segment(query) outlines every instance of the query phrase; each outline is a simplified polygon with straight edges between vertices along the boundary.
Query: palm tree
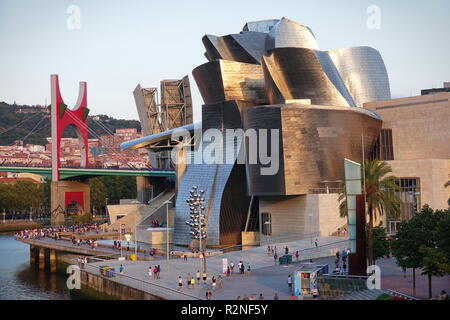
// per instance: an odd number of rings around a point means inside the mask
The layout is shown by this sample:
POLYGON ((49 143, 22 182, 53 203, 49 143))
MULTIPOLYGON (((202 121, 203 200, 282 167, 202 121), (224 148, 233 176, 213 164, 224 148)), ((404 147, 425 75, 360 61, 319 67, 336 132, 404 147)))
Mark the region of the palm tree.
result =
MULTIPOLYGON (((445 189, 446 188, 450 186, 450 180, 448 181, 444 184, 445 189)), ((448 200, 448 204, 450 207, 450 197, 448 200)), ((449 177, 450 179, 450 175, 449 173, 449 177)))
MULTIPOLYGON (((392 216, 398 216, 400 212, 400 207, 401 201, 398 195, 400 188, 398 182, 398 178, 388 174, 392 173, 392 169, 387 162, 376 160, 364 160, 364 170, 365 184, 363 184, 363 192, 365 187, 366 205, 369 216, 369 224, 367 244, 368 244, 368 261, 369 265, 373 265, 373 234, 374 222, 378 214, 388 214, 392 216)), ((342 192, 339 197, 340 205, 339 207, 341 216, 347 216, 347 209, 344 192, 342 192)))

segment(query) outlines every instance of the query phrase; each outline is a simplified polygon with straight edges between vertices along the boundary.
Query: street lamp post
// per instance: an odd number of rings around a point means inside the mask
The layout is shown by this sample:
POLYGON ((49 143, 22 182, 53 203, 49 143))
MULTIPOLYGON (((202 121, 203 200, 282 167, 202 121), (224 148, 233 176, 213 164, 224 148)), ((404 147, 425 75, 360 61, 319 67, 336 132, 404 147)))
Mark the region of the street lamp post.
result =
MULTIPOLYGON (((191 227, 190 233, 193 240, 199 240, 200 260, 204 259, 203 260, 204 271, 206 274, 206 255, 202 251, 202 240, 205 240, 207 237, 207 233, 202 229, 206 226, 205 219, 205 214, 206 210, 205 203, 205 190, 199 190, 197 186, 193 186, 190 192, 190 197, 186 200, 189 205, 190 211, 190 219, 185 223, 191 227)), ((202 269, 202 265, 201 260, 200 263, 200 269, 202 269)))
POLYGON ((173 203, 169 200, 164 203, 165 205, 166 203, 166 250, 167 268, 168 273, 170 269, 169 246, 169 204, 173 203))

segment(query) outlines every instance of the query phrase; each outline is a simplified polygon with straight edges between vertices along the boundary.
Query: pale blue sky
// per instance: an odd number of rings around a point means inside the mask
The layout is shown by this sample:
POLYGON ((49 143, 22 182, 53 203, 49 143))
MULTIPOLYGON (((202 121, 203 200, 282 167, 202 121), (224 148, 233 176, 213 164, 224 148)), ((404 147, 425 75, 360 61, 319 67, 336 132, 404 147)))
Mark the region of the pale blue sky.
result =
POLYGON ((107 114, 117 118, 138 119, 132 92, 138 82, 145 87, 159 86, 160 79, 180 78, 186 74, 190 74, 197 120, 202 101, 191 74, 192 69, 206 61, 201 39, 204 34, 222 35, 239 32, 247 21, 286 17, 308 26, 312 29, 322 50, 363 45, 371 46, 380 51, 385 61, 389 75, 393 98, 420 94, 421 88, 440 87, 444 81, 450 81, 450 44, 448 40, 450 1, 444 0, 413 1, 401 0, 346 0, 260 1, 246 0, 208 1, 204 0, 186 1, 158 1, 48 0, 31 1, 19 0, 0 0, 0 101, 22 104, 43 104, 46 98, 50 104, 50 74, 59 73, 63 97, 70 106, 75 103, 79 81, 88 81, 88 102, 92 114, 107 114), (81 10, 81 30, 69 30, 66 25, 69 15, 66 11, 70 4, 78 5, 81 10), (381 10, 381 28, 377 30, 368 30, 366 23, 369 16, 366 11, 369 5, 377 5, 381 10))

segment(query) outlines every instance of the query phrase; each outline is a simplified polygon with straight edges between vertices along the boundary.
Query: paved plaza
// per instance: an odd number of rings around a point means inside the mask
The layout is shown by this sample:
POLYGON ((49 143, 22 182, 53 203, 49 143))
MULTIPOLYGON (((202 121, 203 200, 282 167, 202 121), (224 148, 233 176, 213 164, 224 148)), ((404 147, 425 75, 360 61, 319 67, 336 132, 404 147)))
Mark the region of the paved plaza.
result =
MULTIPOLYGON (((288 266, 275 265, 273 255, 268 255, 266 246, 245 250, 235 251, 207 258, 207 274, 208 278, 206 283, 196 284, 194 289, 188 289, 186 285, 188 273, 194 277, 200 268, 200 260, 196 258, 188 258, 187 262, 179 258, 169 260, 169 266, 165 257, 158 257, 151 261, 126 261, 110 260, 101 262, 91 263, 86 266, 86 271, 98 274, 100 266, 112 266, 118 272, 121 263, 124 267, 123 277, 119 274, 111 279, 131 286, 136 287, 136 279, 157 285, 153 289, 151 285, 140 288, 148 291, 159 290, 159 286, 176 290, 178 284, 177 280, 180 275, 183 279, 183 292, 203 299, 207 290, 210 289, 213 293, 212 299, 235 299, 239 296, 252 295, 256 298, 261 294, 267 299, 272 299, 276 291, 281 299, 288 299, 290 295, 286 281, 288 275, 298 268, 298 263, 294 263, 288 266), (235 273, 228 279, 222 272, 222 258, 226 258, 228 263, 234 262, 235 266, 235 273), (148 268, 159 264, 161 268, 161 278, 149 280, 148 268), (223 289, 213 292, 211 284, 211 277, 223 276, 223 289), (249 264, 252 270, 250 274, 240 275, 237 271, 238 262, 243 261, 246 271, 249 264)), ((318 257, 332 256, 337 249, 342 250, 347 247, 348 242, 345 238, 337 237, 320 237, 318 241, 318 247, 312 246, 309 239, 276 244, 278 256, 283 255, 285 246, 289 246, 289 253, 295 253, 298 249, 300 252, 300 260, 313 258, 315 263, 318 257)))

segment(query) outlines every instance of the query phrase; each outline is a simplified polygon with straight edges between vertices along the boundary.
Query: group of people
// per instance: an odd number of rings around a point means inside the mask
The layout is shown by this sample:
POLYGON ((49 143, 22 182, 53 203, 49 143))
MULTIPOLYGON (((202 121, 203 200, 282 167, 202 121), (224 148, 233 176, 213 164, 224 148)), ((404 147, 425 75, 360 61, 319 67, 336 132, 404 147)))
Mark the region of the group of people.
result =
POLYGON ((161 269, 160 265, 155 265, 152 269, 152 266, 149 266, 148 271, 148 276, 150 280, 155 279, 160 279, 160 275, 161 269))
MULTIPOLYGON (((239 271, 239 274, 244 275, 246 269, 248 275, 251 274, 251 268, 250 264, 247 265, 247 269, 245 266, 243 262, 244 261, 240 261, 237 266, 237 270, 239 271)), ((235 265, 232 260, 227 266, 226 275, 228 278, 232 276, 234 273, 235 265)))
MULTIPOLYGON (((256 299, 255 295, 244 295, 244 296, 242 299, 241 296, 237 296, 236 300, 261 300, 265 300, 265 298, 262 293, 260 293, 257 299, 256 299)), ((275 293, 273 299, 274 300, 279 300, 279 297, 277 293, 275 293)))
POLYGON ((347 233, 347 229, 344 227, 341 231, 341 228, 338 228, 337 231, 337 236, 339 237, 341 236, 346 237, 347 233))
POLYGON ((72 240, 72 244, 78 246, 82 246, 83 244, 88 245, 91 249, 95 249, 98 245, 98 243, 93 239, 84 239, 75 238, 73 235, 71 242, 72 240))
POLYGON ((332 272, 336 274, 341 273, 345 273, 347 272, 348 260, 348 255, 350 252, 348 248, 345 248, 341 253, 338 249, 336 253, 335 264, 335 270, 332 272))
POLYGON ((73 233, 78 235, 82 235, 90 232, 94 232, 99 233, 99 227, 97 223, 90 224, 82 224, 66 226, 53 226, 39 229, 35 229, 23 230, 14 234, 17 236, 26 239, 30 239, 41 240, 47 238, 51 238, 55 240, 61 239, 61 233, 73 233))
POLYGON ((88 260, 87 256, 79 256, 77 259, 78 266, 82 269, 84 269, 84 267, 88 260))
POLYGON ((157 220, 152 220, 150 224, 151 226, 151 228, 157 228, 164 227, 164 224, 163 223, 159 223, 159 221, 157 220))

